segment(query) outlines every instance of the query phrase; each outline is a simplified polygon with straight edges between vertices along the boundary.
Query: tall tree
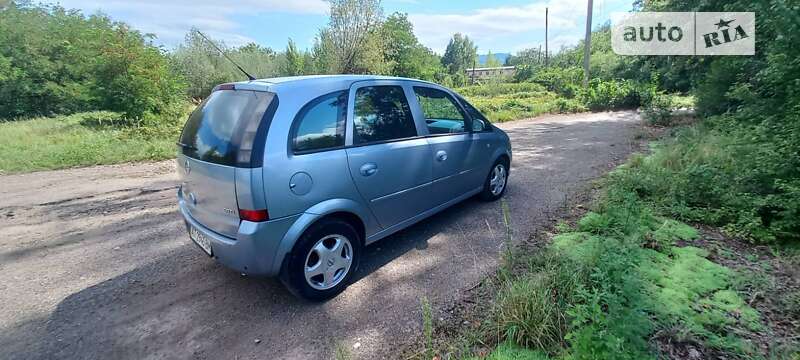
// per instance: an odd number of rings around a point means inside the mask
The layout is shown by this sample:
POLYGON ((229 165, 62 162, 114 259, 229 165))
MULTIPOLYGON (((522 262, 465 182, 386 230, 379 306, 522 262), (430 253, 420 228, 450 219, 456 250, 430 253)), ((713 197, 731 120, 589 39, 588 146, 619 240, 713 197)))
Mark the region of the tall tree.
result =
POLYGON ((282 73, 286 75, 293 76, 299 75, 303 74, 304 70, 304 55, 297 49, 296 45, 293 40, 289 38, 287 47, 285 53, 285 60, 284 65, 282 69, 282 73))
POLYGON ((486 56, 486 60, 485 65, 487 67, 498 67, 502 65, 500 62, 491 51, 492 50, 489 50, 486 56))
POLYGON ((303 51, 303 74, 308 75, 317 74, 318 72, 312 53, 309 51, 303 51))
POLYGON ((313 58, 314 68, 318 74, 337 74, 339 67, 336 61, 333 46, 333 42, 330 37, 330 31, 325 28, 319 30, 319 32, 315 39, 311 54, 313 58))
POLYGON ((449 42, 442 58, 442 63, 447 69, 450 74, 463 74, 464 70, 472 66, 477 59, 477 48, 468 36, 457 33, 455 33, 449 42))
POLYGON ((369 58, 378 52, 382 55, 382 43, 377 32, 382 16, 382 8, 379 0, 329 0, 331 5, 329 25, 323 31, 328 35, 318 40, 323 41, 329 41, 336 67, 333 72, 342 73, 366 73, 374 71, 370 66, 380 65, 369 58))
POLYGON ((436 73, 441 72, 442 68, 438 57, 429 49, 420 43, 413 32, 413 26, 405 13, 394 13, 383 22, 382 31, 386 43, 385 54, 386 60, 391 68, 391 75, 433 80, 436 73))

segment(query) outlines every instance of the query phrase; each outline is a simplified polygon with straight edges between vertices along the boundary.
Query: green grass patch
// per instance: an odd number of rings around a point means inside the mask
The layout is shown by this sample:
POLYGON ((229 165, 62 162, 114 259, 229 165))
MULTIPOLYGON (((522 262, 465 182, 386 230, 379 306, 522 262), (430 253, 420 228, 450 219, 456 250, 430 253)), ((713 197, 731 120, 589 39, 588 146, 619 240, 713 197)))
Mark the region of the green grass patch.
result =
POLYGON ((471 360, 477 360, 481 359, 486 360, 546 360, 550 358, 544 353, 540 351, 535 351, 522 347, 510 342, 501 343, 492 353, 485 357, 478 357, 468 358, 471 360))
POLYGON ((26 120, 0 122, 0 151, 3 155, 0 159, 0 173, 12 173, 138 161, 161 160, 174 157, 176 150, 175 143, 180 132, 178 121, 172 121, 169 125, 147 126, 136 126, 125 124, 120 115, 112 112, 90 112, 64 116, 35 118, 26 120))
POLYGON ((675 108, 695 108, 696 104, 696 98, 692 95, 670 94, 671 100, 675 108))
POLYGON ((456 90, 488 117, 491 122, 502 122, 533 117, 548 113, 568 113, 586 111, 586 107, 576 99, 568 99, 557 94, 546 90, 542 85, 534 83, 497 83, 465 87, 456 90))
POLYGON ((499 359, 514 358, 506 354, 510 350, 529 349, 531 358, 595 359, 600 358, 637 359, 660 357, 653 343, 695 343, 697 347, 736 358, 760 358, 759 349, 743 335, 764 330, 759 313, 745 302, 738 292, 742 277, 729 268, 710 261, 708 251, 687 244, 698 237, 698 232, 687 224, 658 215, 648 201, 643 201, 629 178, 638 176, 638 165, 653 159, 639 157, 611 173, 605 181, 603 194, 591 211, 581 218, 574 228, 561 223, 558 233, 544 251, 514 257, 513 271, 501 271, 499 288, 491 313, 492 337, 505 342, 491 355, 499 359))

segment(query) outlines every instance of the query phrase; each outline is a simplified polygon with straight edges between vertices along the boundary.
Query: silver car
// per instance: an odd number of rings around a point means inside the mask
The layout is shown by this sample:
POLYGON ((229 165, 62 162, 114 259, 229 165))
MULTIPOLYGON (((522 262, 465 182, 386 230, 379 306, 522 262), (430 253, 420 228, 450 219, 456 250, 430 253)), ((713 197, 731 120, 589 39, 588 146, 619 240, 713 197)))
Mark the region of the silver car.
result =
POLYGON ((190 116, 180 137, 177 162, 181 183, 177 199, 191 239, 207 254, 228 267, 245 274, 276 276, 296 295, 311 300, 326 300, 345 290, 357 269, 363 248, 467 198, 477 195, 486 200, 496 200, 505 193, 512 153, 508 136, 455 92, 426 81, 389 77, 341 75, 276 78, 219 85, 190 116))

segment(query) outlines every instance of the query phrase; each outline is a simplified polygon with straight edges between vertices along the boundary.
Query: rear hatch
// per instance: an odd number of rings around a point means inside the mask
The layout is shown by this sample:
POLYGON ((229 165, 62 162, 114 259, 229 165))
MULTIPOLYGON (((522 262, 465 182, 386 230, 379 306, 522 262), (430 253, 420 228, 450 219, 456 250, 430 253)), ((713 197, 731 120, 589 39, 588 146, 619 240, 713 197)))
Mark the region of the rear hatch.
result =
POLYGON ((186 210, 193 219, 215 232, 232 238, 236 237, 240 221, 236 190, 236 168, 257 168, 262 166, 263 150, 267 129, 271 120, 267 114, 274 113, 274 109, 269 109, 270 105, 277 106, 277 101, 273 93, 247 90, 235 90, 233 85, 221 85, 191 114, 184 128, 179 141, 178 171, 181 178, 181 195, 185 201, 186 210))

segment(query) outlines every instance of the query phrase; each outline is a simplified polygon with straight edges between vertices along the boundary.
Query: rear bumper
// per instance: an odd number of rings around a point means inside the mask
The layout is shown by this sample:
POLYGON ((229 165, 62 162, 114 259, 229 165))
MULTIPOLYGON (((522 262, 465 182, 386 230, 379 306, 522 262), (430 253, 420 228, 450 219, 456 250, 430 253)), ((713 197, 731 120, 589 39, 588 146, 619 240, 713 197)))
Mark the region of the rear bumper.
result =
POLYGON ((264 222, 257 222, 241 221, 236 239, 218 234, 198 222, 189 215, 183 200, 179 198, 179 208, 188 230, 188 226, 193 226, 211 241, 212 255, 218 262, 236 271, 250 275, 263 276, 274 276, 278 275, 273 269, 280 267, 273 266, 274 262, 284 260, 276 258, 280 243, 289 229, 300 216, 300 214, 264 222))

